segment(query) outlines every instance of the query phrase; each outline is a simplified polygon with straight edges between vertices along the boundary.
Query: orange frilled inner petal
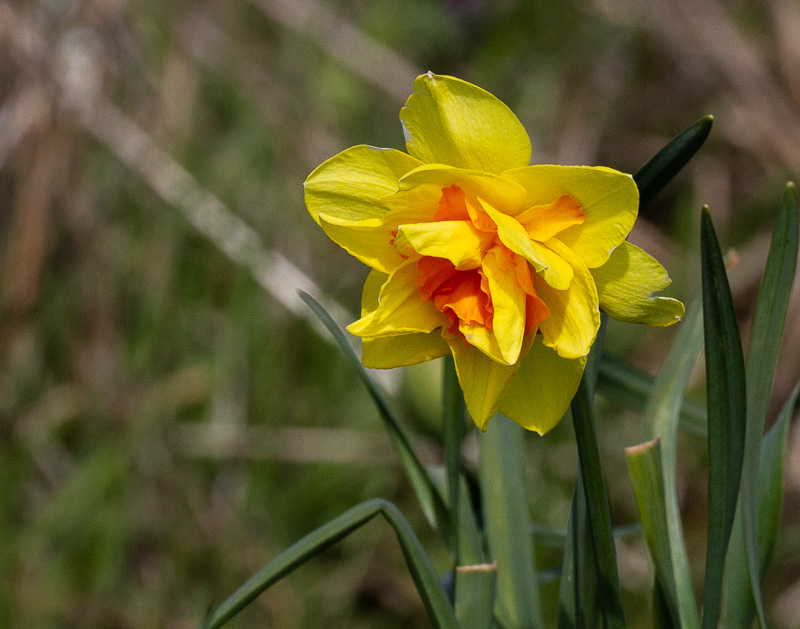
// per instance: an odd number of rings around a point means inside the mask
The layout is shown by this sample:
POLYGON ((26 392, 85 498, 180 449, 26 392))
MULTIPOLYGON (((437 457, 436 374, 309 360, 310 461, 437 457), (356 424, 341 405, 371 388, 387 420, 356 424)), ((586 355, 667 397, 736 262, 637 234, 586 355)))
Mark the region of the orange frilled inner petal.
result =
POLYGON ((451 262, 443 258, 425 257, 418 261, 419 274, 416 280, 421 298, 426 301, 433 301, 436 308, 450 317, 451 325, 447 332, 457 334, 459 322, 483 326, 491 331, 493 314, 492 307, 486 283, 480 270, 458 271, 451 262))
MULTIPOLYGON (((445 332, 451 335, 460 335, 460 325, 484 327, 492 333, 494 313, 489 281, 481 268, 459 270, 446 258, 423 256, 417 262, 418 274, 415 280, 421 300, 432 301, 437 309, 448 317, 450 324, 445 332)), ((508 249, 497 239, 492 250, 497 257, 503 273, 513 275, 516 287, 525 294, 525 319, 524 334, 535 333, 540 323, 550 316, 550 310, 534 290, 532 271, 526 259, 508 249)), ((497 234, 497 226, 483 209, 478 198, 468 198, 463 189, 455 184, 443 189, 433 221, 470 221, 474 227, 486 233, 497 234)), ((563 197, 548 207, 538 206, 530 209, 526 217, 529 221, 528 230, 536 218, 552 229, 556 225, 574 224, 583 220, 583 213, 571 197, 563 197)))
POLYGON ((478 199, 474 198, 468 201, 465 192, 460 186, 454 184, 446 188, 443 188, 437 211, 434 215, 434 221, 461 220, 471 221, 475 228, 485 232, 496 233, 497 229, 496 225, 483 209, 478 199))
POLYGON ((585 221, 585 215, 579 202, 570 195, 563 195, 554 202, 549 204, 533 206, 516 216, 533 240, 544 242, 571 226, 581 224, 585 221))

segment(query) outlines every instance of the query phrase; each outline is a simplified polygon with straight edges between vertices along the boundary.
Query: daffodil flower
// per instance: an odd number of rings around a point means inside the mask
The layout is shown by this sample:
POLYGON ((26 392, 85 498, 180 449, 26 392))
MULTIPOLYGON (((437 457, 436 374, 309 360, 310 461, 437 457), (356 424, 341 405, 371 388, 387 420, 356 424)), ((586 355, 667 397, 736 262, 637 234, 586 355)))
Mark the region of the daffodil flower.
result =
POLYGON ((682 303, 656 294, 671 283, 665 270, 654 258, 625 240, 637 217, 639 193, 631 176, 605 167, 530 165, 531 143, 522 125, 508 107, 483 89, 456 78, 429 73, 416 78, 413 93, 400 113, 408 152, 359 145, 343 151, 316 168, 305 182, 305 200, 310 213, 331 239, 372 269, 364 285, 360 318, 347 328, 363 341, 362 364, 375 368, 405 366, 452 354, 469 413, 482 430, 497 411, 526 428, 544 434, 558 423, 576 392, 588 354, 598 332, 601 310, 620 320, 662 326, 677 322, 685 312, 682 303))

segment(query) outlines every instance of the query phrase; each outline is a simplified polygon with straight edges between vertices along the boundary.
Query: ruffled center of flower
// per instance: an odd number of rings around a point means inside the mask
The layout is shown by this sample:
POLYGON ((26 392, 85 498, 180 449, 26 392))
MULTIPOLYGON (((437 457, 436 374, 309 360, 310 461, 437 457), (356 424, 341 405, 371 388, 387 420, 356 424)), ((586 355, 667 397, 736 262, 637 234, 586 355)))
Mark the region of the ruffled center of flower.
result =
POLYGON ((447 334, 458 335, 460 323, 471 326, 481 326, 490 331, 492 330, 493 308, 486 278, 480 270, 476 269, 459 272, 450 261, 442 258, 426 257, 418 261, 419 274, 416 279, 416 283, 419 288, 419 294, 424 301, 433 301, 437 309, 447 315, 450 320, 450 325, 447 330, 447 334))
POLYGON ((434 303, 436 309, 447 316, 450 324, 442 331, 445 336, 458 336, 499 362, 514 364, 523 356, 523 338, 538 329, 538 325, 549 316, 550 311, 534 290, 532 270, 527 260, 507 247, 495 221, 478 198, 468 200, 462 188, 453 185, 443 189, 433 222, 402 227, 403 238, 396 241, 399 250, 414 251, 422 256, 417 262, 418 273, 415 280, 421 300, 434 303))

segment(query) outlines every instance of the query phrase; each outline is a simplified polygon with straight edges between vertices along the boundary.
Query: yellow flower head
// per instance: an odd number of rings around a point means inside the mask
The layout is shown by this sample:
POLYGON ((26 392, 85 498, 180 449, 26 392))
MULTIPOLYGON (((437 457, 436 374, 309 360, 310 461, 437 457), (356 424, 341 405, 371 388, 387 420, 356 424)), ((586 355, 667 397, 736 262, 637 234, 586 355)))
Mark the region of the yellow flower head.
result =
POLYGON ((635 221, 638 208, 638 190, 631 176, 605 167, 530 165, 531 143, 519 120, 504 104, 483 89, 455 78, 428 73, 416 79, 414 93, 400 112, 408 153, 362 145, 350 148, 321 164, 305 181, 305 200, 311 215, 333 240, 372 269, 364 286, 361 318, 347 328, 363 340, 362 360, 366 367, 387 368, 414 364, 452 353, 469 412, 481 430, 497 410, 530 430, 544 434, 558 423, 577 389, 589 350, 599 329, 601 309, 616 319, 663 326, 679 321, 685 310, 678 300, 652 296, 671 282, 657 260, 625 240, 635 221))

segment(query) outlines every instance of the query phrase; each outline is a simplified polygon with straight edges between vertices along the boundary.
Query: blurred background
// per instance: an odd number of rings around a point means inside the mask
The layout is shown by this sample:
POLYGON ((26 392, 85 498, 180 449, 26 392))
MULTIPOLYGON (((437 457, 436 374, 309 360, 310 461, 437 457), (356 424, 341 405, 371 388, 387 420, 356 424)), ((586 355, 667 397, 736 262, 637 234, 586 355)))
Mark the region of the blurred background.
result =
MULTIPOLYGON (((412 498, 376 413, 353 369, 314 324, 295 292, 302 287, 324 301, 342 325, 354 318, 366 269, 327 239, 304 210, 302 182, 315 165, 354 143, 404 148, 398 114, 416 75, 427 70, 459 76, 492 91, 515 111, 533 139, 533 162, 604 165, 633 173, 675 134, 706 113, 716 116, 711 138, 684 172, 643 211, 630 239, 662 260, 674 281, 669 293, 689 301, 699 287, 699 209, 709 203, 724 247, 736 249, 730 277, 743 331, 747 330, 783 185, 800 173, 800 7, 796 0, 573 0, 556 3, 516 0, 219 0, 168 2, 149 0, 0 0, 0 626, 35 628, 190 628, 249 576, 300 537, 358 502, 377 495, 399 503, 443 571, 446 557, 412 498)), ((429 627, 390 526, 375 521, 276 585, 233 622, 230 627, 429 627)), ((793 628, 800 619, 800 430, 791 432, 784 528, 765 589, 771 626, 793 628)), ((577 461, 569 421, 551 434, 528 439, 529 486, 535 519, 541 525, 564 530, 577 461)), ((380 375, 427 463, 439 463, 438 363, 380 375)), ((641 416, 600 398, 598 419, 616 524, 637 521, 622 448, 642 441, 641 416)), ((688 435, 682 447, 680 489, 690 553, 702 573, 705 530, 704 443, 688 435)), ((607 350, 655 374, 676 331, 611 324, 607 350)), ((649 579, 642 540, 635 537, 618 542, 631 626, 648 626, 649 579)), ((800 376, 800 292, 796 288, 773 394, 773 417, 800 376)), ((538 548, 538 564, 555 593, 558 549, 538 548)), ((475 465, 475 434, 467 442, 467 464, 475 465)), ((694 394, 702 397, 702 372, 693 379, 694 394)))

